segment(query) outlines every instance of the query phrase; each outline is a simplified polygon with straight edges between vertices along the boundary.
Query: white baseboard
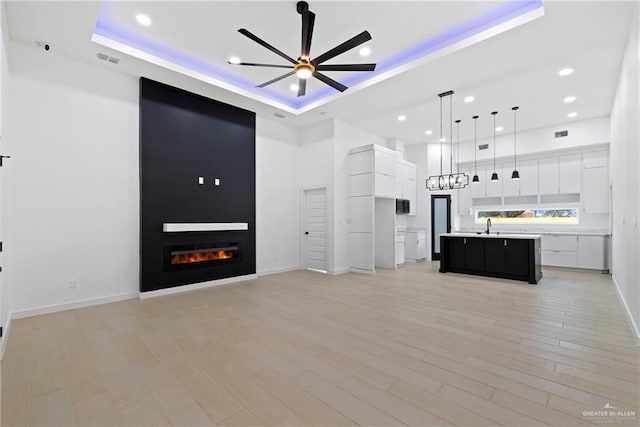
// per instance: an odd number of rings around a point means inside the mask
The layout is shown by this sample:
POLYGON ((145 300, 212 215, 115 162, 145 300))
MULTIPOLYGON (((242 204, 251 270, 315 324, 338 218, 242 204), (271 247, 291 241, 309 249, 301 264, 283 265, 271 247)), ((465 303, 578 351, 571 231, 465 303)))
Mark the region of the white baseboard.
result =
POLYGON ((352 267, 347 271, 351 272, 364 274, 371 275, 375 276, 375 271, 363 269, 356 268, 352 267))
POLYGON ((0 359, 1 361, 4 357, 5 352, 6 348, 6 344, 9 336, 10 328, 11 330, 12 318, 11 313, 10 313, 7 319, 7 323, 3 329, 3 334, 0 345, 0 359))
POLYGON ((174 294, 223 285, 244 281, 257 279, 257 274, 249 274, 251 275, 246 275, 209 281, 163 289, 145 292, 140 292, 139 297, 143 299, 174 294))
POLYGON ((343 269, 328 271, 329 276, 330 275, 339 275, 351 272, 351 269, 349 268, 345 268, 343 269))
POLYGON ((140 292, 128 292, 126 293, 118 294, 102 297, 88 299, 59 304, 50 305, 23 310, 13 311, 9 314, 11 319, 17 319, 39 315, 46 314, 73 309, 82 308, 102 304, 137 298, 140 292))
POLYGON ((624 297, 621 292, 616 280, 612 274, 612 281, 618 297, 623 307, 626 317, 631 329, 635 339, 637 345, 640 346, 640 331, 635 321, 632 316, 629 308, 624 297))
POLYGON ((298 266, 289 266, 291 267, 286 267, 284 268, 267 270, 259 271, 257 274, 258 277, 266 276, 276 274, 284 273, 293 271, 297 271, 302 269, 302 267, 298 266))

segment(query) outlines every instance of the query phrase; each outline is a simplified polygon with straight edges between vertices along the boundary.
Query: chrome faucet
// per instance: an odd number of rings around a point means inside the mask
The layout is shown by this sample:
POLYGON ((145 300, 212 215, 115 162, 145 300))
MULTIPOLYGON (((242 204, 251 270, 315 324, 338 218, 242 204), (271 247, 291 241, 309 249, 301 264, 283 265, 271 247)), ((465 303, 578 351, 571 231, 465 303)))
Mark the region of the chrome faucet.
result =
POLYGON ((487 218, 486 225, 486 233, 487 235, 490 234, 491 220, 490 218, 487 218))

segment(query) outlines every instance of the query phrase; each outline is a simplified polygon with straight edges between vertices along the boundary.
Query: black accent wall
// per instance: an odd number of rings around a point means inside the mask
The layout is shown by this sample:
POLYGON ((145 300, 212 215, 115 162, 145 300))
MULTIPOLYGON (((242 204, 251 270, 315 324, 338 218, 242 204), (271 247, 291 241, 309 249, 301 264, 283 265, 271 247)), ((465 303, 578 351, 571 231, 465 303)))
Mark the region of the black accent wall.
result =
POLYGON ((140 291, 144 292, 205 281, 256 273, 255 217, 255 113, 147 79, 140 78, 140 291), (208 243, 212 242, 238 242, 242 252, 241 261, 209 267, 177 271, 163 271, 163 248, 173 245, 208 243), (247 222, 249 231, 193 232, 163 233, 163 223, 213 223, 218 222, 247 222), (204 185, 198 183, 199 177, 204 177, 204 185), (214 186, 215 178, 220 180, 220 186, 214 186))

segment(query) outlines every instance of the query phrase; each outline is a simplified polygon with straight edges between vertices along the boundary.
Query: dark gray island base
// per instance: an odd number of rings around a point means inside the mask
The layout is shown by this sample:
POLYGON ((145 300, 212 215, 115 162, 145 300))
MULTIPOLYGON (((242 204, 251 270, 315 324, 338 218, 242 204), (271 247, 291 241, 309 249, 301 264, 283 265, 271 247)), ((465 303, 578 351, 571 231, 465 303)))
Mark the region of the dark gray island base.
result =
POLYGON ((531 284, 537 284, 542 277, 541 264, 541 236, 518 234, 508 235, 460 233, 449 233, 440 235, 440 250, 441 256, 439 273, 451 272, 526 281, 531 284))

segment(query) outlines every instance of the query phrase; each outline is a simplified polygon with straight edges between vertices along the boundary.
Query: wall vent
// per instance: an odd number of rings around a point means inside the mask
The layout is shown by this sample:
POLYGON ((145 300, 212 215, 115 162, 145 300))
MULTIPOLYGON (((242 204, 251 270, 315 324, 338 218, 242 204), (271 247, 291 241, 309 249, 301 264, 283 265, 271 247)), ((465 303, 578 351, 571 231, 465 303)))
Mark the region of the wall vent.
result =
POLYGON ((489 145, 487 144, 482 144, 478 146, 478 150, 485 150, 489 148, 489 145))
POLYGON ((280 119, 287 117, 284 114, 280 113, 274 113, 274 116, 280 118, 282 118, 280 119))
POLYGON ((101 60, 107 61, 114 64, 118 64, 120 60, 119 58, 109 56, 109 55, 102 53, 98 53, 97 52, 96 57, 101 60))
POLYGON ((568 131, 566 130, 562 131, 555 132, 555 138, 567 137, 568 135, 568 131))

